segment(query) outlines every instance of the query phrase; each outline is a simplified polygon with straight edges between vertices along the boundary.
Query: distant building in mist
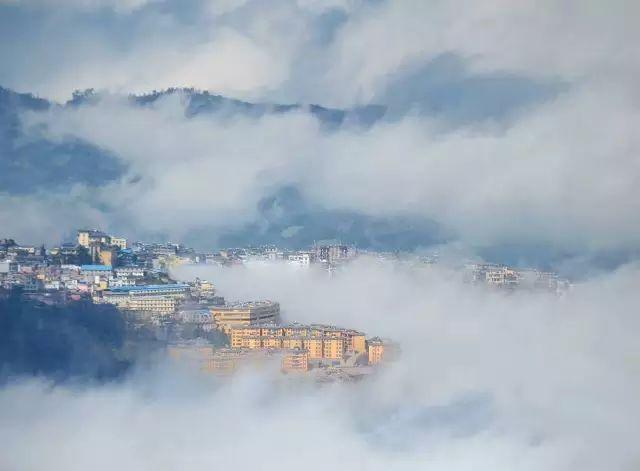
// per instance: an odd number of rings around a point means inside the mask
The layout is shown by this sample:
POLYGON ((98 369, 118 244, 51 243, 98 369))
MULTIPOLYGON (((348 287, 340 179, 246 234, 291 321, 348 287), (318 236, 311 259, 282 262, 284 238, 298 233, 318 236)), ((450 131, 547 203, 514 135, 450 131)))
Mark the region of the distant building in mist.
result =
POLYGON ((309 267, 314 259, 314 254, 307 252, 297 252, 287 256, 287 261, 288 259, 289 264, 296 266, 303 267, 309 267))
POLYGON ((399 354, 399 347, 396 343, 386 339, 382 339, 378 337, 375 337, 367 341, 368 357, 368 361, 370 365, 375 365, 387 361, 396 359, 399 354))
POLYGON ((342 244, 338 241, 332 240, 327 241, 319 241, 314 243, 313 248, 313 256, 315 261, 332 265, 342 262, 354 256, 355 254, 355 249, 346 245, 342 244))

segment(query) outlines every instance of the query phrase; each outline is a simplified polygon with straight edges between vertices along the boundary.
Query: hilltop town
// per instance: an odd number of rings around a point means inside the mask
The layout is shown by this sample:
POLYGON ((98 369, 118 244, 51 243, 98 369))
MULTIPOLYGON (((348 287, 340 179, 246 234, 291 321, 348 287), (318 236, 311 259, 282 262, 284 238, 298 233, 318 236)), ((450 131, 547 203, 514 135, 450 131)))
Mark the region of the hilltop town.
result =
POLYGON ((198 279, 188 282, 178 282, 170 277, 170 268, 183 264, 207 264, 234 265, 259 260, 268 261, 283 260, 298 267, 307 267, 315 263, 321 264, 330 272, 356 255, 354 248, 334 243, 319 243, 310 251, 298 251, 285 254, 272 247, 256 249, 231 249, 202 254, 179 244, 149 244, 141 242, 130 243, 127 239, 93 230, 78 230, 77 241, 52 248, 19 245, 12 239, 0 239, 0 296, 19 289, 27 297, 46 304, 62 304, 83 300, 116 306, 125 316, 131 329, 145 333, 164 346, 169 358, 203 371, 225 373, 236 370, 244 364, 275 358, 283 372, 322 372, 322 376, 352 379, 371 373, 373 367, 397 356, 399 349, 395 342, 377 337, 367 338, 365 333, 354 329, 322 324, 306 325, 282 319, 279 302, 265 299, 258 300, 228 301, 218 294, 212 282, 198 279))
MULTIPOLYGON (((171 269, 179 265, 215 265, 228 266, 278 262, 299 269, 319 267, 331 276, 363 253, 337 241, 319 241, 307 250, 286 251, 276 247, 234 248, 208 253, 201 253, 180 244, 131 242, 126 238, 91 229, 77 231, 77 241, 48 249, 43 246, 23 246, 10 239, 0 240, 0 285, 3 294, 18 289, 26 296, 46 304, 62 304, 82 300, 115 306, 125 315, 130 328, 161 344, 171 358, 206 372, 232 372, 246 363, 276 358, 283 372, 312 372, 354 379, 371 373, 377 365, 397 358, 400 349, 395 341, 367 335, 355 326, 343 327, 313 323, 309 325, 282 318, 279 302, 267 299, 230 301, 218 293, 212 281, 197 279, 187 282, 176 282, 170 275, 171 269)), ((553 273, 519 269, 500 265, 469 263, 461 271, 466 282, 504 290, 533 289, 562 294, 570 288, 570 283, 553 273)), ((438 263, 437 254, 409 258, 412 263, 428 266, 438 263)), ((394 258, 398 255, 368 252, 379 259, 394 258)))

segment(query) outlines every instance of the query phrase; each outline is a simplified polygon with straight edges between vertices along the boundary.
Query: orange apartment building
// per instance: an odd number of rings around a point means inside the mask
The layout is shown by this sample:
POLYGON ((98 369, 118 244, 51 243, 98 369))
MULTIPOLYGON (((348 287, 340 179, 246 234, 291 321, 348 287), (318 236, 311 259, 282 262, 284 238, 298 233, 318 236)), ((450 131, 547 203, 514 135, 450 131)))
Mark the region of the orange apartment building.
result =
POLYGON ((344 329, 333 326, 315 325, 308 326, 295 324, 284 326, 270 324, 268 325, 255 325, 235 326, 229 329, 232 348, 259 349, 266 349, 307 350, 309 359, 321 359, 342 360, 347 355, 359 355, 367 352, 366 339, 364 333, 349 329, 344 329))
POLYGON ((368 362, 372 365, 380 363, 384 357, 384 344, 381 339, 375 337, 370 339, 368 343, 368 362))
POLYGON ((374 365, 386 361, 391 361, 397 358, 401 352, 398 344, 388 339, 382 339, 378 337, 374 337, 367 342, 368 346, 368 358, 369 364, 374 365))
POLYGON ((287 351, 282 359, 282 370, 286 372, 304 371, 305 372, 309 370, 309 365, 308 361, 309 357, 307 352, 303 350, 294 350, 292 351, 287 351))
POLYGON ((307 350, 309 354, 310 359, 323 359, 323 342, 321 338, 315 338, 311 337, 303 339, 303 348, 307 350))

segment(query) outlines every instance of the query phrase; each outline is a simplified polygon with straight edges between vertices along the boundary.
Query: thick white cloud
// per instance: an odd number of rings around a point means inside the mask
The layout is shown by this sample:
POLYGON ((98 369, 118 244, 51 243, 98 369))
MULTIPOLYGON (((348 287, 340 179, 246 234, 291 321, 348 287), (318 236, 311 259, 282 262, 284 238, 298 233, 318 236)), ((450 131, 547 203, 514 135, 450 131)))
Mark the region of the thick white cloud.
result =
POLYGON ((256 96, 264 89, 273 88, 283 81, 288 72, 288 64, 272 50, 267 49, 254 39, 233 29, 223 27, 212 31, 207 42, 198 42, 196 38, 182 37, 178 40, 168 37, 155 38, 150 42, 143 40, 132 45, 132 49, 123 54, 108 50, 108 45, 87 43, 77 47, 82 50, 70 53, 82 64, 66 67, 46 80, 47 84, 42 87, 42 77, 25 78, 19 89, 25 89, 33 86, 34 90, 49 94, 61 100, 68 98, 71 90, 88 88, 109 89, 129 93, 141 93, 165 88, 169 85, 177 87, 192 87, 214 90, 229 96, 243 95, 249 97, 256 96))
POLYGON ((406 214, 433 219, 472 245, 522 241, 580 250, 636 248, 640 240, 638 187, 640 144, 633 129, 638 120, 638 94, 635 86, 639 62, 634 52, 638 32, 633 26, 634 2, 547 2, 440 2, 280 1, 272 3, 249 1, 190 2, 181 16, 170 2, 147 7, 144 14, 122 13, 112 22, 127 21, 122 38, 114 38, 111 27, 85 28, 86 16, 66 12, 48 19, 50 40, 37 45, 19 42, 16 48, 27 47, 35 58, 62 44, 66 50, 58 62, 32 60, 26 69, 6 67, 8 84, 66 97, 73 88, 92 87, 131 92, 171 86, 194 86, 253 99, 301 100, 346 106, 379 97, 404 74, 447 52, 462 58, 470 74, 516 73, 522 78, 561 80, 566 88, 552 101, 520 110, 507 121, 484 121, 454 128, 436 119, 415 116, 378 124, 368 131, 346 128, 330 135, 302 114, 254 119, 184 118, 182 106, 175 97, 149 109, 131 109, 121 103, 103 103, 94 108, 56 111, 47 119, 52 137, 75 135, 112 150, 131 165, 131 175, 143 177, 135 186, 122 181, 94 194, 103 207, 118 209, 118 221, 143 222, 146 228, 179 236, 201 226, 230 227, 250 220, 260 199, 281 184, 298 185, 312 202, 328 208, 347 209, 374 215, 406 214), (70 41, 69 34, 82 36, 83 41, 70 41), (42 63, 47 66, 47 74, 36 71, 42 63))
POLYGON ((623 87, 615 91, 599 84, 591 84, 573 89, 521 116, 514 124, 502 125, 475 124, 454 129, 443 129, 438 122, 410 116, 398 121, 382 122, 366 130, 346 126, 336 132, 324 131, 315 119, 303 112, 257 118, 229 117, 224 113, 185 118, 185 100, 179 93, 162 99, 153 106, 133 107, 117 99, 107 99, 95 106, 54 110, 46 115, 36 114, 25 117, 25 123, 47 123, 50 138, 57 139, 70 135, 85 139, 122 157, 131 168, 124 180, 95 191, 95 201, 101 203, 121 220, 129 220, 148 230, 165 232, 179 238, 191 230, 205 227, 230 228, 255 219, 257 203, 280 185, 296 185, 313 202, 329 209, 347 209, 374 216, 408 215, 435 220, 466 243, 485 245, 520 242, 552 244, 562 249, 581 250, 631 249, 640 245, 640 198, 638 194, 640 142, 632 130, 639 115, 637 106, 627 99, 633 93, 623 87), (127 183, 133 175, 143 177, 134 184, 127 183))
POLYGON ((343 84, 336 91, 344 101, 358 96, 367 101, 401 68, 430 59, 444 53, 454 53, 466 58, 477 71, 510 71, 538 77, 556 77, 569 81, 578 81, 586 77, 625 73, 638 73, 638 61, 634 44, 639 38, 633 19, 638 13, 638 3, 623 0, 610 2, 559 2, 552 0, 513 3, 507 0, 495 0, 483 2, 447 1, 415 2, 408 1, 382 2, 372 8, 358 11, 340 32, 332 46, 335 60, 328 76, 331 82, 343 84))
POLYGON ((136 373, 124 383, 98 388, 52 387, 32 380, 0 390, 0 436, 8 451, 0 456, 0 466, 9 469, 167 469, 241 466, 262 469, 298 469, 302 463, 315 470, 339 466, 368 469, 457 469, 569 470, 636 469, 639 457, 634 437, 638 390, 638 320, 633 308, 638 305, 638 267, 630 267, 578 287, 562 299, 547 294, 490 292, 462 285, 455 273, 439 267, 415 269, 363 259, 329 279, 323 271, 289 271, 286 265, 196 271, 190 274, 210 277, 228 298, 272 297, 280 301, 288 320, 328 322, 365 329, 369 335, 389 335, 402 342, 402 360, 372 380, 319 388, 251 369, 224 381, 193 377, 165 367, 136 373))
POLYGON ((0 194, 0 225, 3 229, 3 237, 14 238, 18 243, 33 244, 58 244, 75 238, 75 232, 79 226, 84 227, 106 227, 111 223, 110 218, 101 211, 93 206, 93 190, 78 185, 68 189, 68 193, 62 195, 43 192, 33 195, 25 196, 21 195, 15 196, 0 194))
POLYGON ((401 69, 424 63, 446 52, 466 58, 476 71, 504 71, 545 78, 551 77, 572 82, 589 77, 639 73, 634 45, 639 40, 633 19, 639 15, 637 3, 623 0, 608 2, 558 2, 554 0, 519 2, 496 0, 473 4, 467 2, 361 1, 306 1, 280 0, 276 2, 244 1, 193 1, 181 7, 178 2, 145 2, 141 0, 72 0, 66 6, 113 6, 122 13, 108 25, 88 29, 87 18, 68 9, 45 8, 48 41, 27 38, 15 47, 33 57, 42 57, 42 63, 16 61, 15 67, 5 70, 0 79, 4 84, 50 96, 67 97, 73 89, 90 87, 134 91, 189 85, 247 98, 276 97, 292 101, 313 101, 343 106, 372 99, 401 69), (343 16, 339 21, 327 21, 331 14, 343 16), (137 14, 137 8, 147 4, 144 15, 137 14), (52 53, 58 60, 48 60, 52 53))
POLYGON ((405 210, 433 218, 452 227, 476 242, 527 240, 549 240, 567 246, 636 246, 640 232, 634 216, 640 210, 638 194, 640 143, 631 129, 639 116, 638 107, 628 101, 627 90, 613 91, 606 87, 585 87, 576 89, 537 109, 506 128, 486 128, 473 126, 442 133, 418 119, 377 127, 368 133, 356 137, 346 132, 326 141, 329 145, 322 149, 324 165, 312 177, 319 185, 310 187, 316 198, 337 205, 375 213, 391 213, 405 210))
POLYGON ((4 4, 22 6, 33 8, 40 8, 44 7, 58 10, 67 8, 78 9, 86 11, 103 8, 112 9, 119 13, 129 13, 148 4, 158 0, 0 0, 0 5, 4 4))
MULTIPOLYGON (((301 173, 305 164, 303 158, 309 144, 319 137, 319 124, 310 116, 302 113, 255 120, 244 117, 232 119, 205 116, 187 119, 180 93, 162 99, 153 107, 132 107, 118 99, 93 107, 53 111, 48 120, 52 139, 59 139, 72 135, 86 139, 121 156, 130 167, 129 173, 120 181, 94 191, 90 199, 105 209, 107 219, 111 215, 130 224, 128 228, 132 234, 141 231, 160 231, 179 239, 191 230, 203 227, 228 228, 252 221, 255 216, 257 202, 275 188, 292 180, 291 172, 298 158, 301 173), (142 178, 134 183, 129 183, 136 175, 142 178)), ((43 118, 37 114, 30 117, 38 122, 43 118)))
MULTIPOLYGON (((527 241, 578 251, 637 248, 640 243, 640 144, 636 130, 639 119, 636 2, 476 2, 254 1, 168 2, 72 0, 57 11, 53 2, 43 0, 3 6, 20 21, 33 12, 34 23, 3 26, 17 37, 0 36, 1 83, 15 88, 65 99, 74 89, 90 87, 129 92, 184 85, 254 99, 312 102, 344 106, 371 101, 403 75, 448 52, 462 58, 474 74, 500 73, 562 81, 567 89, 551 101, 521 111, 509 121, 485 121, 454 128, 434 118, 411 115, 367 129, 348 127, 329 133, 304 112, 256 118, 220 114, 186 119, 180 94, 165 98, 152 106, 133 107, 114 97, 93 105, 22 116, 24 124, 55 140, 75 136, 115 152, 130 168, 125 178, 98 189, 75 187, 69 193, 0 197, 0 225, 5 235, 36 243, 45 238, 54 243, 80 224, 131 234, 161 232, 178 239, 195 229, 211 229, 213 233, 253 220, 257 201, 281 185, 296 185, 315 205, 376 215, 407 215, 435 219, 471 245, 527 241)), ((584 284, 562 299, 528 292, 507 296, 461 286, 455 275, 442 269, 418 271, 363 260, 330 281, 323 272, 286 272, 285 267, 207 272, 228 298, 270 297, 280 301, 289 320, 332 322, 401 340, 403 361, 370 382, 315 390, 250 371, 222 385, 164 370, 136 374, 123 384, 104 388, 53 388, 35 381, 0 389, 0 440, 10 452, 0 454, 0 469, 166 469, 239 466, 285 469, 341 467, 379 469, 633 470, 640 462, 635 439, 638 392, 638 269, 634 266, 584 284)))

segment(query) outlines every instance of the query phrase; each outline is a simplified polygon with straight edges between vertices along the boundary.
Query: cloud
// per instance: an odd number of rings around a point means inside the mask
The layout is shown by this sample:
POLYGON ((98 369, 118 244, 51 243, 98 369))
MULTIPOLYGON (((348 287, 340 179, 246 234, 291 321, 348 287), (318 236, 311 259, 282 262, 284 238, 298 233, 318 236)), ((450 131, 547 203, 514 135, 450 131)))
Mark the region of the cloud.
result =
POLYGON ((366 330, 369 334, 391 335, 402 343, 402 360, 365 382, 320 387, 249 369, 228 380, 194 376, 167 365, 139 372, 123 383, 100 388, 67 386, 52 388, 33 379, 0 390, 0 436, 9 451, 0 457, 2 467, 26 469, 58 468, 149 469, 239 465, 264 469, 292 469, 304 462, 313 469, 336 465, 374 469, 467 469, 564 470, 635 469, 639 459, 633 436, 638 387, 636 338, 638 325, 632 310, 639 300, 636 288, 639 272, 634 265, 580 285, 563 298, 539 293, 498 293, 461 285, 457 274, 443 267, 417 268, 362 259, 330 279, 322 271, 288 271, 286 264, 192 272, 210 277, 227 298, 269 296, 279 300, 289 320, 333 322, 366 330))
POLYGON ((47 193, 25 196, 15 196, 0 194, 0 225, 7 237, 13 238, 21 243, 38 245, 44 243, 52 244, 75 240, 75 232, 79 226, 94 227, 105 227, 110 223, 103 211, 91 205, 93 191, 80 186, 75 186, 63 195, 47 193))
POLYGON ((640 210, 637 191, 640 174, 636 164, 640 143, 631 130, 639 109, 627 100, 632 91, 621 87, 615 94, 606 86, 591 84, 571 89, 506 123, 476 122, 451 129, 438 120, 409 115, 397 120, 382 120, 367 129, 347 124, 330 132, 304 110, 285 114, 268 114, 258 117, 239 114, 229 116, 224 110, 185 117, 190 97, 179 92, 166 96, 145 107, 135 106, 117 97, 107 98, 92 106, 56 108, 48 112, 25 115, 26 128, 33 127, 54 142, 71 136, 118 155, 129 169, 128 175, 95 191, 93 200, 102 203, 106 220, 116 213, 120 221, 131 221, 151 230, 182 238, 191 231, 208 227, 217 233, 255 221, 259 201, 283 186, 297 187, 306 199, 325 209, 351 211, 373 217, 409 216, 418 221, 433 220, 454 237, 470 245, 483 246, 519 243, 541 243, 572 251, 630 250, 639 246, 637 214, 640 210))
POLYGON ((22 37, 9 48, 0 49, 3 59, 13 66, 4 69, 0 79, 5 85, 60 98, 69 96, 73 89, 93 87, 136 92, 185 84, 250 99, 274 98, 280 101, 320 102, 331 106, 350 106, 356 103, 367 103, 393 82, 399 70, 418 67, 446 53, 467 59, 474 73, 506 72, 521 76, 577 82, 590 77, 608 77, 639 72, 633 46, 638 34, 633 22, 635 3, 622 0, 608 3, 606 9, 598 3, 519 2, 517 6, 503 0, 494 0, 475 5, 464 2, 433 2, 416 5, 413 1, 310 1, 278 0, 267 5, 258 1, 190 1, 186 2, 73 0, 64 9, 41 6, 39 2, 19 3, 6 12, 5 40, 22 37), (100 13, 103 6, 110 6, 124 14, 100 13), (42 61, 23 61, 25 53, 42 61))
POLYGON ((298 58, 306 55, 304 49, 318 28, 316 21, 323 23, 325 8, 319 5, 282 0, 267 5, 262 2, 211 2, 194 0, 187 2, 145 2, 145 9, 134 8, 127 14, 116 15, 70 8, 59 11, 54 15, 47 9, 7 8, 5 35, 15 41, 14 48, 0 48, 0 57, 15 66, 0 73, 0 83, 15 89, 39 93, 63 101, 76 89, 93 88, 130 92, 141 92, 178 86, 197 87, 232 96, 257 99, 277 89, 286 82, 298 58), (47 42, 28 40, 32 36, 46 33, 47 42), (24 61, 24 54, 41 58, 42 62, 24 61), (42 77, 43 65, 49 72, 49 78, 42 77), (17 29, 15 24, 24 24, 24 28, 17 29), (24 30, 32 31, 32 35, 25 35, 24 30), (23 34, 24 42, 18 40, 23 34))
MULTIPOLYGON (((432 221, 461 246, 544 245, 588 259, 592 251, 606 254, 638 251, 640 228, 638 110, 637 5, 632 2, 521 2, 309 1, 69 1, 59 8, 46 0, 0 4, 0 83, 65 101, 75 88, 107 89, 96 102, 20 114, 25 137, 60 143, 78 139, 117 158, 126 170, 96 187, 76 180, 65 187, 16 194, 0 187, 0 227, 20 240, 57 242, 84 223, 132 236, 184 239, 198 232, 208 247, 228 231, 261 223, 260 203, 283 188, 294 188, 310 208, 366 217, 432 221), (147 105, 133 105, 124 94, 185 85, 261 102, 315 103, 346 108, 379 101, 396 111, 366 127, 348 121, 330 129, 303 108, 287 113, 242 113, 224 108, 192 115, 187 92, 170 93, 147 105)), ((0 389, 0 439, 9 451, 0 456, 0 467, 10 469, 163 469, 237 466, 261 468, 340 467, 371 469, 636 469, 640 460, 635 442, 638 385, 637 265, 586 280, 565 297, 523 292, 506 295, 461 285, 457 274, 445 267, 418 269, 362 259, 330 280, 323 271, 288 271, 286 265, 196 272, 213 280, 227 298, 275 297, 289 319, 336 323, 399 339, 403 348, 403 360, 366 382, 317 388, 250 370, 228 381, 192 377, 167 365, 136 373, 124 383, 103 388, 65 386, 53 388, 35 379, 0 389)))
POLYGON ((1 81, 62 97, 81 87, 131 92, 180 85, 196 86, 258 101, 318 103, 348 107, 380 100, 390 113, 370 128, 346 125, 330 133, 303 112, 247 118, 221 113, 187 119, 178 93, 143 109, 112 98, 92 107, 60 108, 26 119, 47 126, 50 139, 78 138, 113 152, 131 168, 128 175, 91 195, 107 223, 129 232, 139 220, 153 233, 182 237, 194 232, 211 232, 213 238, 256 222, 259 203, 284 187, 296 187, 309 204, 324 210, 352 212, 370 217, 408 217, 420 222, 433 221, 446 233, 473 246, 512 244, 546 245, 557 251, 632 251, 638 248, 638 143, 631 125, 638 119, 638 98, 634 85, 639 65, 632 51, 636 32, 629 20, 633 7, 626 2, 575 4, 524 2, 515 6, 499 0, 471 6, 448 2, 300 2, 193 2, 179 8, 171 2, 154 3, 126 14, 85 13, 69 9, 53 17, 47 9, 7 8, 5 33, 11 41, 0 41, 0 56, 15 67, 3 68, 1 81), (36 45, 23 33, 31 28, 47 36, 36 45), (33 60, 23 61, 26 49, 33 60))
POLYGON ((636 120, 638 109, 626 101, 626 92, 615 94, 608 89, 584 87, 576 89, 524 116, 510 127, 494 129, 473 126, 443 133, 423 121, 408 119, 402 122, 378 126, 365 135, 355 137, 345 132, 328 141, 323 153, 331 163, 317 168, 312 177, 319 184, 306 186, 319 199, 331 204, 373 212, 408 211, 429 216, 477 242, 509 242, 532 239, 549 240, 566 247, 575 246, 636 245, 638 231, 632 215, 638 211, 636 191, 639 174, 635 164, 640 147, 626 127, 636 120), (323 191, 330 186, 335 191, 323 191))
MULTIPOLYGON (((210 226, 221 228, 252 220, 257 210, 256 205, 268 190, 287 180, 287 174, 278 170, 292 158, 297 143, 300 153, 307 142, 306 136, 316 134, 319 124, 307 114, 279 115, 263 121, 241 116, 228 122, 213 116, 186 118, 184 98, 180 93, 163 98, 155 107, 133 107, 119 99, 96 106, 54 111, 49 125, 50 137, 55 141, 69 134, 86 136, 98 146, 112 151, 131 165, 129 174, 122 180, 95 190, 92 201, 102 203, 133 225, 178 237, 195 228, 210 226), (288 153, 282 154, 282 132, 297 128, 298 138, 289 140, 288 153), (253 135, 252 139, 245 138, 249 134, 253 135)), ((38 122, 43 116, 31 115, 38 122)))
MULTIPOLYGON (((0 225, 8 235, 34 242, 58 241, 82 223, 133 236, 183 237, 206 232, 208 245, 228 231, 257 223, 260 202, 283 188, 294 188, 311 208, 370 217, 433 221, 462 246, 537 244, 581 255, 638 250, 640 227, 638 112, 637 6, 631 2, 490 2, 288 1, 69 1, 59 8, 46 0, 0 4, 0 83, 65 101, 74 89, 91 87, 110 91, 95 103, 20 114, 26 137, 40 136, 55 144, 77 139, 118 158, 126 171, 96 187, 77 180, 62 189, 16 194, 3 187, 0 197, 0 225), (186 92, 169 94, 141 107, 120 95, 184 84, 259 102, 316 103, 347 108, 378 101, 397 111, 367 127, 348 122, 330 129, 303 108, 287 113, 240 113, 226 109, 191 116, 186 92), (493 109, 493 94, 507 103, 493 109)), ((138 372, 122 384, 101 388, 65 386, 53 388, 34 379, 0 389, 0 439, 10 451, 0 456, 0 467, 11 469, 73 468, 131 469, 236 466, 288 469, 300 465, 373 469, 636 469, 640 460, 634 438, 638 379, 637 265, 592 278, 561 299, 540 293, 499 294, 461 285, 455 273, 445 268, 415 269, 363 259, 329 280, 322 271, 288 272, 286 266, 198 272, 213 279, 227 298, 269 297, 279 300, 288 319, 330 322, 401 340, 403 360, 367 382, 316 388, 249 370, 226 382, 189 376, 166 366, 138 372)))
POLYGON ((112 9, 116 12, 121 13, 129 13, 157 0, 61 0, 1 0, 0 5, 4 4, 30 8, 47 8, 54 9, 69 8, 87 11, 104 8, 112 9))

